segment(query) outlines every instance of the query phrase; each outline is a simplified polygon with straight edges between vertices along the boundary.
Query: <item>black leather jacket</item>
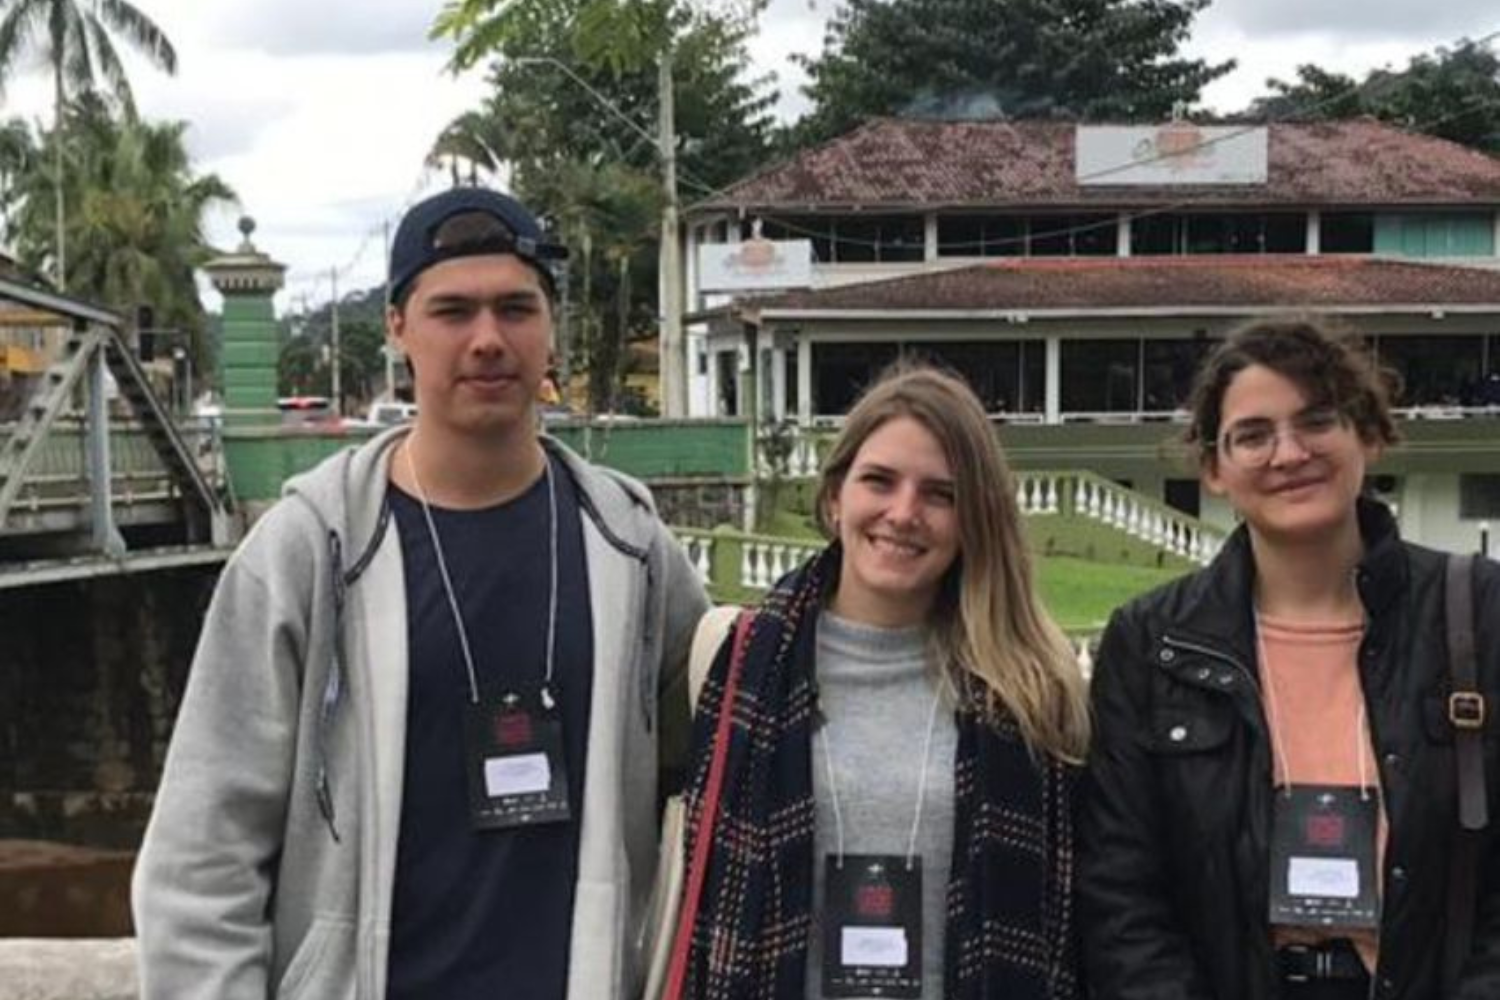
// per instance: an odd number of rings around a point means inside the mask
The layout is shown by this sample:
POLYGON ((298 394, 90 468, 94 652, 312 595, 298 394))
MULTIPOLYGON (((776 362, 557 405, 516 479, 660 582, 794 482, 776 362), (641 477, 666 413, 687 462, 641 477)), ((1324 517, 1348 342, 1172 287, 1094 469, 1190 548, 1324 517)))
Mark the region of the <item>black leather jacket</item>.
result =
MULTIPOLYGON (((1089 980, 1095 1000, 1262 1000, 1278 996, 1268 916, 1272 762, 1257 673, 1252 597, 1253 563, 1247 532, 1239 529, 1210 567, 1144 596, 1116 612, 1102 640, 1091 688, 1096 727, 1080 824, 1080 915, 1089 980)), ((1456 781, 1443 610, 1445 555, 1400 541, 1386 508, 1361 500, 1360 519, 1367 549, 1356 579, 1369 622, 1358 658, 1389 828, 1383 871, 1383 901, 1374 997, 1433 1000, 1439 997, 1452 841, 1457 829, 1456 781)), ((1500 563, 1481 561, 1475 592, 1480 683, 1491 708, 1483 743, 1491 824, 1481 837, 1474 944, 1456 997, 1500 999, 1500 724, 1500 563)))

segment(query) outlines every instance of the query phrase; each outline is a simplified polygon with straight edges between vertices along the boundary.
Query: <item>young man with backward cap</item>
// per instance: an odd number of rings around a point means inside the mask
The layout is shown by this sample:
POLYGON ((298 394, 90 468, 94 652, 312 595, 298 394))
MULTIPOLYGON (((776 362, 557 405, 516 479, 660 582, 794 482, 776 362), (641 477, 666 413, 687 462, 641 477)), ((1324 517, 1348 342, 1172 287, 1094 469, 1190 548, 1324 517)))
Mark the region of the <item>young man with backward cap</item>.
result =
POLYGON ((553 347, 553 265, 567 256, 520 203, 494 191, 458 187, 412 207, 391 245, 388 332, 413 369, 417 418, 294 478, 226 566, 205 623, 135 876, 133 899, 146 998, 511 998, 615 1000, 636 991, 640 972, 632 947, 654 878, 659 769, 687 739, 686 659, 694 626, 707 604, 701 584, 639 483, 587 463, 538 431, 535 400, 553 347))

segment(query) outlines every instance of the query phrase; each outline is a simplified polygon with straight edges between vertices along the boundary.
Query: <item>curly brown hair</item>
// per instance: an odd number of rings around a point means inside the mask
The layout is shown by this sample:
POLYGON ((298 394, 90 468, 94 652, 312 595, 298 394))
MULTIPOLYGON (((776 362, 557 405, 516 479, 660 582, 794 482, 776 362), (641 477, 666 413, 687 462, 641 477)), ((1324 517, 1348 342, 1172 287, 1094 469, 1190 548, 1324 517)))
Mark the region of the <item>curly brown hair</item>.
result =
POLYGON ((1392 400, 1399 394, 1399 376, 1379 364, 1353 330, 1316 317, 1292 316, 1252 320, 1232 330, 1200 366, 1189 400, 1190 422, 1182 440, 1195 453, 1199 467, 1210 467, 1216 458, 1224 395, 1236 375, 1255 364, 1268 368, 1295 384, 1312 407, 1331 407, 1343 415, 1366 443, 1392 446, 1401 439, 1391 412, 1392 400))

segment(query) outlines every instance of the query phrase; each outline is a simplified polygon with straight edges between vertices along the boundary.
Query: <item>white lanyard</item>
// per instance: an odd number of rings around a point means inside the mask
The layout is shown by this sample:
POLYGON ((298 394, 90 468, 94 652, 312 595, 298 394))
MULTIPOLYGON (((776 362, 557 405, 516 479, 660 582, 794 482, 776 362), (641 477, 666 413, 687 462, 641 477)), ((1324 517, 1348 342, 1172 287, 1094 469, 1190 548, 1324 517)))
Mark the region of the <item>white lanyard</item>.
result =
MULTIPOLYGON (((1258 611, 1255 616, 1257 647, 1262 666, 1270 712, 1269 726, 1275 752, 1282 774, 1282 785, 1290 792, 1293 785, 1287 751, 1279 729, 1281 719, 1274 681, 1274 671, 1271 667, 1263 634, 1263 620, 1258 611)), ((1355 736, 1355 756, 1357 764, 1361 801, 1369 801, 1368 778, 1365 749, 1367 740, 1366 717, 1366 706, 1361 692, 1355 736)))
MULTIPOLYGON (((915 806, 906 855, 908 869, 912 868, 916 855, 916 843, 919 831, 928 775, 928 766, 939 704, 944 690, 947 686, 947 679, 945 674, 941 679, 932 701, 925 738, 915 806)), ((825 722, 817 731, 823 745, 827 782, 835 821, 837 865, 842 868, 844 854, 844 827, 838 796, 831 745, 828 735, 829 723, 825 722)))
MULTIPOLYGON (((472 703, 479 704, 479 694, 476 669, 465 622, 447 566, 441 542, 425 491, 418 475, 412 455, 412 443, 409 437, 405 441, 404 455, 428 528, 444 590, 457 633, 466 669, 472 703)), ((555 489, 549 457, 544 454, 544 475, 548 488, 550 553, 549 586, 549 603, 545 676, 540 695, 543 707, 549 710, 556 705, 550 688, 553 680, 558 596, 558 522, 555 489)))

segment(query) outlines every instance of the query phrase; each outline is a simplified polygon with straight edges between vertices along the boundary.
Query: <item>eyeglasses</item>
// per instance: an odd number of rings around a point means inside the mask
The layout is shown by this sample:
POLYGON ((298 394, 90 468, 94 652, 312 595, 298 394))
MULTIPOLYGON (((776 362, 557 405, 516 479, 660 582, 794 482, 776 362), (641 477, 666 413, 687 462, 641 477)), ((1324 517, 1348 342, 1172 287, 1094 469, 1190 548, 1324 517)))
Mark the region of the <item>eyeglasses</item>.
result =
POLYGON ((535 261, 567 259, 568 254, 566 248, 558 244, 518 234, 499 216, 487 211, 471 210, 449 216, 432 229, 429 238, 430 248, 446 255, 460 256, 488 250, 501 253, 512 253, 535 261))
POLYGON ((1329 448, 1335 435, 1347 427, 1347 420, 1339 410, 1331 407, 1317 407, 1302 411, 1283 422, 1260 418, 1250 418, 1236 423, 1224 431, 1219 440, 1219 452, 1226 460, 1240 468, 1257 469, 1270 464, 1283 437, 1290 436, 1305 451, 1319 455, 1329 448))

